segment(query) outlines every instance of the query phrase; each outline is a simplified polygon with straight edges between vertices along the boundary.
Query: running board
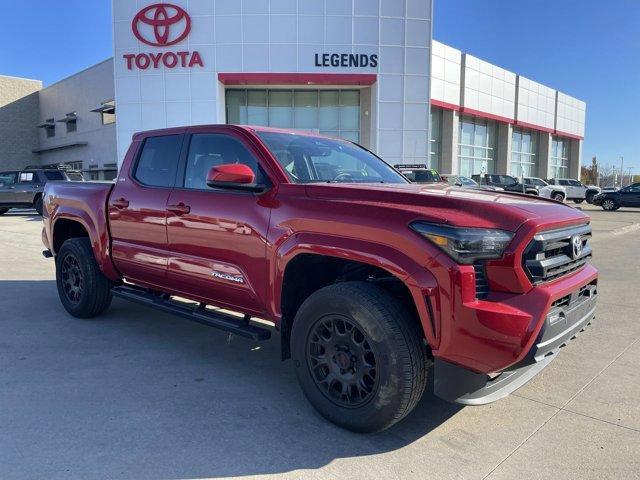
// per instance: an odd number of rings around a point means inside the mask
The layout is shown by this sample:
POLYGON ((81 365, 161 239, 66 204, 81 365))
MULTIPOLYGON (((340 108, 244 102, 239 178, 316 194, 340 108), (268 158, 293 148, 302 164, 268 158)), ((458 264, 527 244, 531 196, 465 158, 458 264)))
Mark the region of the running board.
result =
POLYGON ((268 340, 272 334, 270 330, 250 323, 250 316, 246 315, 244 319, 220 312, 208 310, 205 304, 197 304, 193 306, 172 301, 170 295, 154 292, 143 288, 125 285, 115 287, 111 290, 114 296, 121 298, 165 312, 176 315, 201 324, 226 331, 230 333, 257 341, 268 340))

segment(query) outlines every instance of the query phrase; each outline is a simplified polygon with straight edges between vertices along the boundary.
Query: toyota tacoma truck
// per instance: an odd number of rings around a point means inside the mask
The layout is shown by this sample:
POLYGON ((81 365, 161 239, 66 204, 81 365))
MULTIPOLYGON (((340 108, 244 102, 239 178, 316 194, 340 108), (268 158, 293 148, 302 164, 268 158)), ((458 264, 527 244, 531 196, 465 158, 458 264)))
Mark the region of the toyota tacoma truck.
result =
POLYGON ((43 238, 46 257, 54 257, 60 302, 71 315, 81 318, 97 317, 108 308, 114 296, 168 312, 257 341, 267 339, 274 329, 280 334, 282 357, 291 359, 304 394, 321 415, 342 427, 360 432, 379 432, 402 419, 418 404, 432 370, 435 395, 465 405, 485 404, 507 396, 547 366, 562 347, 593 321, 597 295, 597 271, 591 264, 590 219, 579 211, 550 200, 509 193, 413 184, 377 156, 356 144, 309 134, 255 127, 223 125, 178 128, 135 134, 115 183, 48 183, 45 189, 43 238))

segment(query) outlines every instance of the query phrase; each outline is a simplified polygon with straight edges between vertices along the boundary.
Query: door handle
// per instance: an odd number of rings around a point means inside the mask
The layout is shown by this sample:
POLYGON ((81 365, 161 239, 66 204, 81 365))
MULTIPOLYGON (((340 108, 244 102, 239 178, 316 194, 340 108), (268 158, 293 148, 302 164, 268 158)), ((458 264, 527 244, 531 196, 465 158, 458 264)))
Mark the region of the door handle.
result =
POLYGON ((166 210, 179 216, 187 214, 191 213, 190 212, 191 207, 185 204, 181 202, 175 205, 167 205, 166 210))
POLYGON ((129 201, 123 198, 118 199, 112 202, 112 206, 118 209, 124 209, 129 207, 129 201))

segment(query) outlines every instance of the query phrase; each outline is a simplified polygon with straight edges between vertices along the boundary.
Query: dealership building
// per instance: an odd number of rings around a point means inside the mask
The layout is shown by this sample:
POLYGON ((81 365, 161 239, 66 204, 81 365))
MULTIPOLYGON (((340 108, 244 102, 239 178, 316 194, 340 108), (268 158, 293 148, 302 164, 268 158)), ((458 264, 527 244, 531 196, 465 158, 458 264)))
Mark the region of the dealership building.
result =
MULTIPOLYGON (((123 159, 134 131, 188 125, 226 123, 252 124, 312 131, 355 141, 377 153, 389 163, 424 163, 445 173, 470 175, 482 172, 545 177, 579 177, 585 122, 585 102, 432 39, 432 6, 430 0, 176 0, 164 5, 151 0, 113 0, 114 58, 44 89, 31 85, 31 108, 28 117, 30 149, 22 148, 13 163, 72 163, 94 178, 111 178, 123 159)), ((4 100, 0 81, 0 129, 12 127, 2 121, 12 103, 4 100)))

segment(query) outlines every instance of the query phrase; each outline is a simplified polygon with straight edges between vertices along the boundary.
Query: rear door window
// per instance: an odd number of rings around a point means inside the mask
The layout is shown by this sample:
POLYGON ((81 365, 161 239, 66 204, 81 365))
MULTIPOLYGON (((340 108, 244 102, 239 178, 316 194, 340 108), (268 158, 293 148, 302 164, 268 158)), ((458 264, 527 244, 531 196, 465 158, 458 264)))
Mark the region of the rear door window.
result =
POLYGON ((17 173, 15 172, 6 172, 4 173, 0 173, 0 185, 11 186, 9 185, 14 185, 16 182, 17 177, 17 173))
POLYGON ((24 184, 25 183, 37 183, 38 181, 38 176, 33 172, 21 172, 19 178, 19 182, 24 184))
POLYGON ((134 178, 144 185, 155 187, 173 187, 175 182, 182 142, 183 135, 165 135, 167 136, 150 137, 146 139, 143 146, 135 169, 134 178))
POLYGON ((59 171, 44 171, 42 172, 48 181, 60 181, 65 180, 65 177, 63 172, 59 171))

